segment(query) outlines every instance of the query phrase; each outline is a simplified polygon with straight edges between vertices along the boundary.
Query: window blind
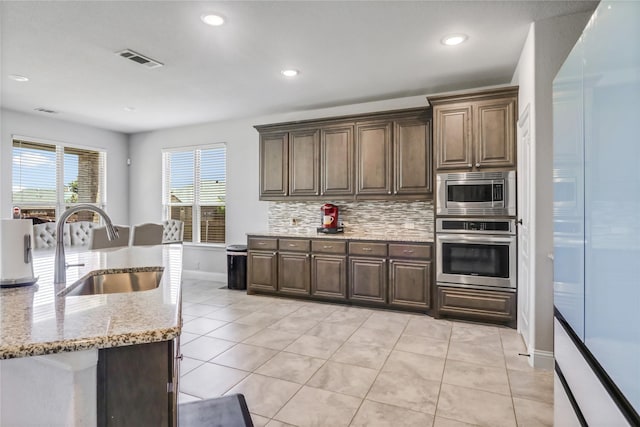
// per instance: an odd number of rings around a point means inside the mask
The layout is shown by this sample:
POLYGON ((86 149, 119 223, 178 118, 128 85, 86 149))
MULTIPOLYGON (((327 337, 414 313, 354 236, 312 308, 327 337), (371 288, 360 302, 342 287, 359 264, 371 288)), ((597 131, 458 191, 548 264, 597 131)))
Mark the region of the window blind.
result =
MULTIPOLYGON (((33 218, 34 222, 54 221, 59 213, 71 206, 80 203, 89 203, 104 208, 106 203, 105 190, 106 153, 61 145, 44 143, 14 139, 13 143, 12 196, 13 205, 21 208, 23 217, 33 218)), ((69 220, 86 220, 99 222, 98 216, 89 212, 80 212, 69 220)))
POLYGON ((226 211, 225 207, 226 197, 226 148, 223 144, 180 150, 167 151, 163 153, 163 197, 164 209, 166 218, 184 221, 184 241, 198 243, 225 243, 225 235, 226 211))

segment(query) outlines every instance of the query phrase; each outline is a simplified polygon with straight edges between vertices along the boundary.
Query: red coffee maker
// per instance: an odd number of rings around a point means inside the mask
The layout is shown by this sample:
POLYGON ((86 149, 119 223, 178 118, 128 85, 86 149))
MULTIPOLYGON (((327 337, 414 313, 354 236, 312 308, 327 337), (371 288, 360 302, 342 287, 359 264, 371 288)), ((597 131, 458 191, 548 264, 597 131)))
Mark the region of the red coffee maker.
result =
POLYGON ((343 227, 339 227, 339 210, 338 206, 331 204, 325 204, 320 208, 321 212, 321 227, 317 228, 319 232, 328 233, 337 233, 343 231, 343 227))

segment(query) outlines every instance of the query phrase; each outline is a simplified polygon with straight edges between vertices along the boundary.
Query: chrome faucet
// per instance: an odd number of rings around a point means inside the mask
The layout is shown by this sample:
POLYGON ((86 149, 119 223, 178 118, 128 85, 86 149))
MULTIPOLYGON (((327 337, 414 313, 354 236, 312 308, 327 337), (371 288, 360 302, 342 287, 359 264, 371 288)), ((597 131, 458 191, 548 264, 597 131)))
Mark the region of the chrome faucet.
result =
POLYGON ((118 238, 118 232, 113 225, 111 220, 104 210, 92 205, 86 204, 82 204, 70 208, 63 212, 56 226, 56 247, 55 254, 54 277, 54 284, 66 283, 66 264, 64 244, 64 224, 69 217, 75 213, 82 211, 89 211, 94 212, 101 216, 105 222, 107 237, 110 241, 118 238))

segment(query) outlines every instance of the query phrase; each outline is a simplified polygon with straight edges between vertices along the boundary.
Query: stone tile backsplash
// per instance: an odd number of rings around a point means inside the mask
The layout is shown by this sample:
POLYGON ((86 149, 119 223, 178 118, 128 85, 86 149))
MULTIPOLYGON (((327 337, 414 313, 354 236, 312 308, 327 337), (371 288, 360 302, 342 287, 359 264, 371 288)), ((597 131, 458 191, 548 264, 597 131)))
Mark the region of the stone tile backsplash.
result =
MULTIPOLYGON (((356 201, 354 202, 338 202, 332 203, 339 207, 339 221, 343 223, 346 231, 358 233, 371 233, 386 232, 394 229, 433 234, 434 226, 434 210, 432 201, 356 201)), ((320 207, 324 204, 317 202, 269 202, 269 231, 279 233, 313 231, 321 225, 320 214, 320 207)))

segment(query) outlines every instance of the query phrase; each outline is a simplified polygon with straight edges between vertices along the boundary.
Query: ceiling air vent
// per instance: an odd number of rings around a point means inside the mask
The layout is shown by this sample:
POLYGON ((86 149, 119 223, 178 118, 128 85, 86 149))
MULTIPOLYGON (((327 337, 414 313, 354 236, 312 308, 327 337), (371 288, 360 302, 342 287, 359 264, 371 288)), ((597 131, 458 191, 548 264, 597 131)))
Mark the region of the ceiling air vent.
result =
POLYGON ((165 64, 163 64, 129 49, 126 49, 122 51, 116 52, 116 54, 124 58, 132 61, 147 68, 151 69, 161 67, 165 64))
POLYGON ((40 107, 41 108, 35 108, 34 110, 36 111, 45 113, 50 114, 58 114, 58 112, 53 110, 48 109, 40 107))

